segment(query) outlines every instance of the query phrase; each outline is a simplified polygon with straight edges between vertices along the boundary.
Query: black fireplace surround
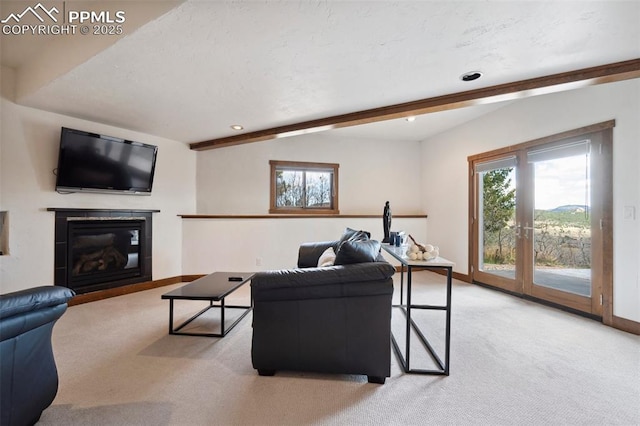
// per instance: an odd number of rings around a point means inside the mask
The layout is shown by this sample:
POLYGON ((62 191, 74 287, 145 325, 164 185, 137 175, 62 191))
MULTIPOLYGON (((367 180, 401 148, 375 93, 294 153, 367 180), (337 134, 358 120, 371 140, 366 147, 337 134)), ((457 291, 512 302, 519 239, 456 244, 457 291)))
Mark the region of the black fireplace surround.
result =
POLYGON ((49 208, 48 211, 55 211, 55 266, 54 284, 71 288, 78 294, 120 287, 126 285, 152 280, 152 214, 159 210, 125 210, 67 209, 49 208))

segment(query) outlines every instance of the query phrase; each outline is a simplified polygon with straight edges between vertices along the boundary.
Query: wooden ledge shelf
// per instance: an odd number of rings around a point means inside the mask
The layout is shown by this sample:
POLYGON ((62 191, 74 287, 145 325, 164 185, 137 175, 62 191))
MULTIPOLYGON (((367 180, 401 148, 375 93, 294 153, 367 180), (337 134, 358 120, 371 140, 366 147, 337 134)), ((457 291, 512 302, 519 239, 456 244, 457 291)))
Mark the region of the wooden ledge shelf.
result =
MULTIPOLYGON (((377 215, 357 214, 339 214, 335 215, 319 214, 288 214, 252 215, 209 215, 187 214, 177 215, 183 219, 311 219, 311 218, 315 219, 319 218, 328 219, 359 218, 382 218, 382 214, 377 215)), ((429 216, 425 214, 408 215, 394 214, 392 218, 410 218, 425 219, 429 216)))

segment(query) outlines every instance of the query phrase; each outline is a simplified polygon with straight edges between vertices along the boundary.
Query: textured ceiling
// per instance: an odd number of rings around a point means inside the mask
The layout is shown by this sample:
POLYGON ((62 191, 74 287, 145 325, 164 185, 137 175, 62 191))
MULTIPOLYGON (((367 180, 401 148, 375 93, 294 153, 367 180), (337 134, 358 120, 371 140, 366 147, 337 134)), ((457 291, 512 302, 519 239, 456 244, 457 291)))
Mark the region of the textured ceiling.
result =
MULTIPOLYGON (((362 110, 616 62, 640 57, 640 1, 399 1, 249 1, 186 1, 123 37, 79 65, 30 90, 18 91, 18 103, 186 142, 194 142, 236 134, 229 126, 237 123, 252 131, 362 110), (474 82, 462 82, 459 75, 472 70, 483 71, 484 77, 474 82)), ((347 134, 397 138, 401 140, 421 140, 433 133, 433 126, 416 126, 414 131, 398 134, 397 124, 379 124, 343 129, 347 134)), ((485 106, 441 113, 440 125, 456 125, 498 106, 485 106)), ((29 74, 27 65, 17 68, 18 81, 29 74)), ((21 81, 21 87, 32 87, 21 81)))

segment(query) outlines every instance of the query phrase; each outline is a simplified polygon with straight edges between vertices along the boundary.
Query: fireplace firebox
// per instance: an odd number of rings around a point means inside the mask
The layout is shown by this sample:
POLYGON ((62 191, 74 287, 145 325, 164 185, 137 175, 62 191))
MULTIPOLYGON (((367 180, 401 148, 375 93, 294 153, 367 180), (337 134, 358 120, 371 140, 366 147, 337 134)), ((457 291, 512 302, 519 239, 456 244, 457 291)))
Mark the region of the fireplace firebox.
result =
POLYGON ((125 285, 152 280, 151 270, 151 228, 152 213, 158 211, 127 210, 58 209, 48 209, 56 211, 55 242, 55 271, 54 284, 69 287, 79 294, 119 287, 125 285))
POLYGON ((140 236, 144 241, 144 221, 132 219, 134 220, 108 220, 70 221, 68 228, 69 236, 67 246, 69 251, 67 257, 70 261, 67 270, 67 284, 72 288, 93 284, 97 282, 111 281, 141 275, 143 259, 140 255, 140 236))

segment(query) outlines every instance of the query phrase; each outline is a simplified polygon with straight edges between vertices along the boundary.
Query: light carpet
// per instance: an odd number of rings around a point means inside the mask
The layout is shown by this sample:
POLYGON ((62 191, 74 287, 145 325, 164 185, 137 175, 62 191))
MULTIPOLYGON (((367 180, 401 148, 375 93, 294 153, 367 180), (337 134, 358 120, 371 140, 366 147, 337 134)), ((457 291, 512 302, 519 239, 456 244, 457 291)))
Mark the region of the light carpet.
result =
MULTIPOLYGON (((384 385, 369 384, 364 376, 324 375, 294 372, 279 372, 273 377, 259 377, 251 365, 251 313, 224 338, 168 336, 168 301, 159 297, 180 284, 71 307, 54 327, 53 344, 60 377, 58 396, 42 416, 39 425, 288 425, 319 424, 348 425, 495 424, 629 425, 640 424, 640 337, 605 326, 598 322, 488 289, 455 281, 453 291, 450 377, 404 374, 392 354, 391 376, 384 385)), ((444 277, 427 271, 414 273, 413 290, 414 303, 444 303, 444 277)), ((418 323, 439 351, 443 351, 443 312, 415 312, 418 323)), ((176 301, 176 321, 184 320, 203 306, 202 302, 176 301)), ((412 341, 412 368, 430 367, 429 362, 417 341, 412 341)), ((228 298, 227 304, 246 303, 249 293, 248 284, 228 298)), ((215 326, 217 321, 213 312, 193 327, 215 326)), ((395 309, 393 327, 396 335, 402 330, 401 315, 395 309)))

